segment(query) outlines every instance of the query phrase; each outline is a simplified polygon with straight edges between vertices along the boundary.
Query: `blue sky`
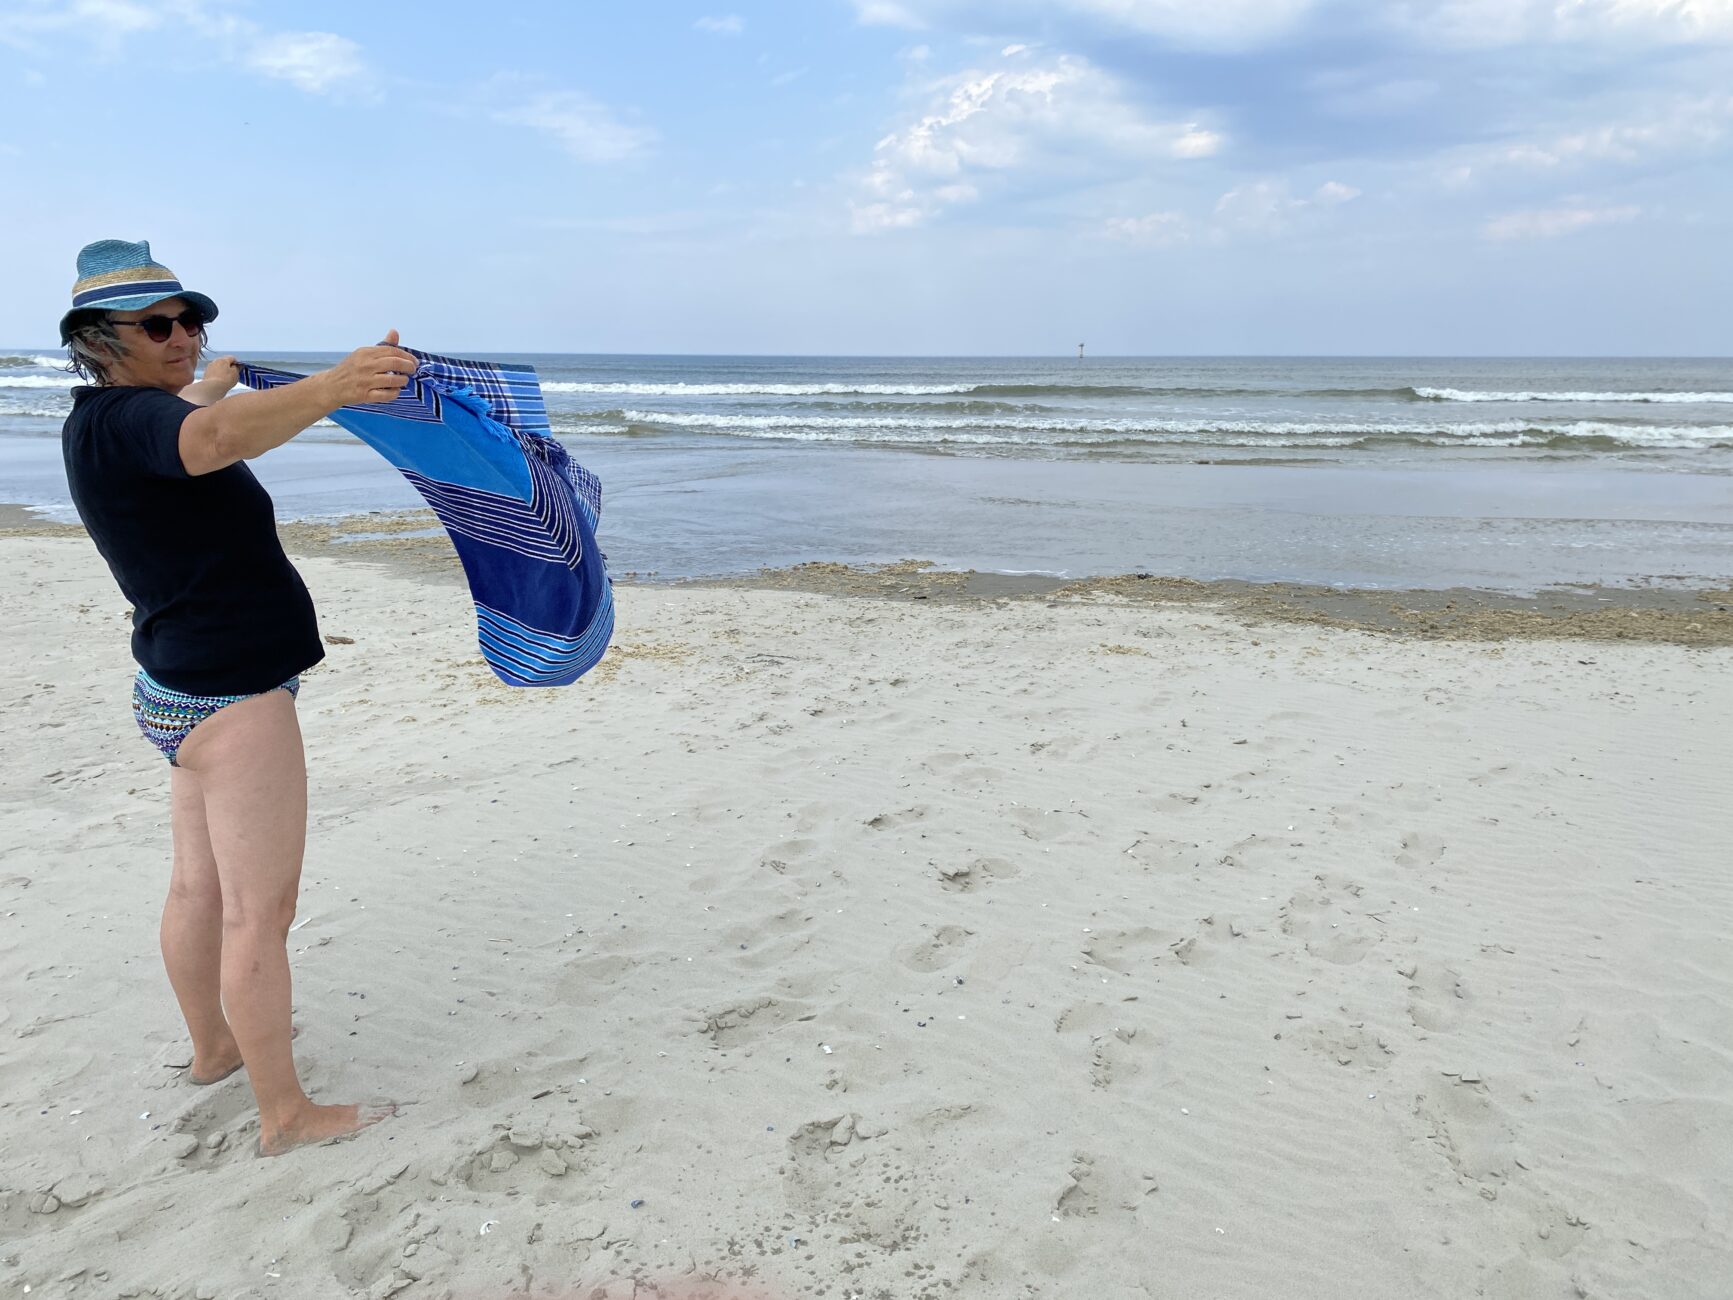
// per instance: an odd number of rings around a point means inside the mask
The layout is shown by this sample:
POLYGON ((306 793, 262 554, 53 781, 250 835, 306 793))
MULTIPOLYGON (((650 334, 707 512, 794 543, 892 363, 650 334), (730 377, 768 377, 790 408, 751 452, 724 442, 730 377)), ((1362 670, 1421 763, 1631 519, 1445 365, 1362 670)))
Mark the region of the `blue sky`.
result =
POLYGON ((783 3, 599 5, 513 0, 488 19, 477 5, 264 4, 233 0, 0 0, 0 171, 18 300, 42 328, 5 327, 8 343, 45 342, 67 298, 77 246, 96 237, 148 238, 161 259, 224 306, 219 346, 335 350, 371 341, 389 326, 430 350, 946 354, 1165 353, 1730 354, 1733 344, 1733 0, 787 0, 783 3))

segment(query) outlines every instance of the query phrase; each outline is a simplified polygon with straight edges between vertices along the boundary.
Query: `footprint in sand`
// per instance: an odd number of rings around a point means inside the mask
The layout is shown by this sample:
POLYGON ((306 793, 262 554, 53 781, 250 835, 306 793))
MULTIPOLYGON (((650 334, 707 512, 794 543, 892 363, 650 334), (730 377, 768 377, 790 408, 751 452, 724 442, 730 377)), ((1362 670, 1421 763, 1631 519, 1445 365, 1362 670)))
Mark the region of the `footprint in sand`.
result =
POLYGON ((1041 809, 1018 805, 1005 810, 1004 817, 1023 837, 1039 842, 1054 841, 1072 832, 1088 829, 1092 824, 1070 809, 1041 809))
POLYGON ((1458 972, 1440 964, 1429 962, 1416 962, 1400 967, 1398 973, 1408 981, 1410 996, 1408 1014, 1416 1027, 1433 1032, 1448 1032, 1459 1023, 1470 998, 1458 972))
POLYGON ((1253 833, 1231 843, 1216 861, 1223 866, 1262 868, 1271 865, 1272 859, 1279 861, 1288 849, 1287 840, 1261 834, 1253 833))
POLYGON ((1116 1170, 1110 1161, 1079 1151, 1060 1183, 1051 1214, 1058 1219, 1135 1216, 1143 1198, 1158 1191, 1154 1178, 1131 1179, 1116 1170))
POLYGON ((1413 831, 1403 834, 1400 850, 1394 860, 1397 865, 1407 868, 1424 868, 1436 864, 1446 852, 1447 846, 1443 840, 1435 836, 1413 831))
POLYGON ((1030 742, 1027 747, 1029 753, 1062 762, 1069 762, 1078 758, 1081 750, 1085 748, 1085 742, 1076 737, 1066 736, 1030 742))
POLYGON ((1100 1211, 1100 1199, 1096 1185, 1093 1158, 1078 1152, 1071 1167, 1063 1177, 1053 1207, 1054 1216, 1060 1218, 1095 1217, 1100 1211))
POLYGON ((1103 1088, 1126 1084, 1141 1075, 1152 1062, 1161 1044, 1155 1033, 1128 1022, 1126 1006, 1119 1003, 1084 1002, 1068 1006, 1054 1021, 1054 1030, 1080 1049, 1086 1039, 1092 1087, 1103 1088))
POLYGON ((1090 1048, 1090 1083, 1099 1089, 1123 1087, 1143 1073, 1156 1051, 1156 1041, 1147 1032, 1121 1026, 1095 1039, 1090 1048))
POLYGON ((802 948, 810 944, 812 915, 803 908, 789 908, 776 913, 763 922, 754 922, 730 927, 721 935, 725 953, 739 966, 751 970, 783 966, 802 948))
POLYGON ((1120 1026, 1096 1037, 1092 1042, 1090 1065, 1092 1086, 1103 1089, 1126 1085, 1143 1074, 1155 1052, 1157 1044, 1153 1036, 1134 1027, 1120 1026))
MULTIPOLYGON (((466 1295, 504 1293, 500 1279, 523 1278, 527 1249, 557 1230, 562 1244, 593 1240, 574 1231, 596 1210, 566 1176, 581 1142, 564 1127, 558 1132, 497 1124, 469 1143, 467 1151, 439 1172, 422 1173, 422 1164, 397 1156, 353 1181, 349 1193, 326 1203, 311 1228, 307 1244, 317 1248, 338 1280, 355 1294, 394 1295, 419 1282, 437 1279, 466 1295), (500 1211, 493 1227, 511 1224, 515 1231, 477 1232, 477 1220, 490 1208, 500 1211), (446 1190, 455 1184, 471 1193, 455 1195, 446 1190)), ((531 1250, 526 1259, 539 1265, 531 1250)))
POLYGON ((598 1006, 610 1000, 618 987, 641 963, 639 958, 622 954, 600 954, 569 958, 561 964, 561 973, 555 983, 555 997, 558 1004, 576 1006, 598 1006))
POLYGON ((1084 959, 1090 963, 1121 974, 1150 970, 1178 939, 1177 935, 1145 926, 1094 932, 1087 936, 1083 949, 1084 959))
POLYGON ((810 863, 818 851, 817 842, 809 838, 797 837, 773 843, 765 848, 760 859, 760 865, 779 874, 785 874, 791 869, 797 869, 810 863))
POLYGON ((984 885, 1013 878, 1020 874, 1020 869, 1007 859, 995 857, 980 857, 972 860, 939 865, 938 870, 941 887, 951 892, 967 892, 984 885))
POLYGON ((1416 1098, 1413 1114, 1428 1127, 1427 1137, 1459 1177, 1494 1191, 1520 1173, 1521 1148, 1503 1109, 1480 1076, 1472 1073, 1442 1075, 1438 1084, 1416 1098))
POLYGON ((922 1265, 917 1252, 929 1238, 942 1242, 949 1239, 951 1204, 962 1204, 964 1193, 957 1183, 966 1178, 966 1155, 975 1143, 964 1124, 973 1107, 964 1105, 942 1107, 892 1129, 867 1124, 859 1115, 832 1116, 806 1123, 788 1140, 789 1159, 782 1168, 789 1204, 813 1224, 844 1235, 855 1258, 876 1256, 911 1267, 922 1265))
POLYGON ((1244 937, 1246 930, 1239 921, 1221 914, 1211 914, 1200 919, 1199 927, 1195 933, 1169 945, 1169 950, 1184 966, 1191 967, 1207 964, 1218 956, 1222 945, 1230 940, 1244 937))
POLYGON ((1321 1023, 1314 1022, 1296 1028, 1290 1027, 1285 1039, 1303 1050, 1331 1061, 1340 1067, 1376 1072, 1385 1068, 1395 1054, 1384 1037, 1362 1025, 1321 1023))
POLYGON ((814 1018, 810 1006, 803 1002, 763 996, 726 1005, 703 1014, 700 1030, 716 1048, 725 1051, 754 1044, 784 1026, 814 1018))
POLYGON ((985 786, 1002 778, 1004 774, 998 769, 982 765, 977 760, 975 753, 940 752, 928 756, 920 761, 920 766, 931 774, 949 777, 953 786, 974 787, 985 786))
POLYGON ((201 1166, 253 1157, 260 1124, 251 1093, 241 1073, 202 1091, 199 1097, 179 1110, 169 1125, 170 1132, 177 1140, 175 1154, 181 1159, 201 1166), (195 1153, 186 1148, 186 1139, 196 1140, 202 1149, 195 1153))
POLYGON ((1156 813, 1170 815, 1184 812, 1198 804, 1203 794, 1188 794, 1175 792, 1156 797, 1147 805, 1148 809, 1156 813))
POLYGON ((918 805, 893 812, 881 812, 863 822, 865 826, 874 830, 889 830, 925 820, 928 811, 925 805, 918 805))
MULTIPOLYGON (((558 1128, 527 1120, 494 1124, 489 1132, 478 1139, 467 1154, 453 1162, 447 1176, 476 1192, 501 1192, 513 1196, 565 1176, 571 1169, 585 1166, 584 1144, 595 1138, 595 1131, 575 1117, 561 1120, 558 1128)), ((388 1168, 381 1176, 396 1181, 388 1168)))
POLYGON ((1317 875, 1314 879, 1314 888, 1293 894, 1281 910, 1280 928, 1285 935, 1300 940, 1309 954, 1338 965, 1348 965, 1360 962, 1383 937, 1376 922, 1371 922, 1339 898, 1338 893, 1347 894, 1350 902, 1362 893, 1360 885, 1345 880, 1335 881, 1317 875))
POLYGON ((951 965, 962 956, 962 949, 974 932, 960 926, 948 925, 937 928, 902 959, 907 967, 920 973, 932 973, 951 965))

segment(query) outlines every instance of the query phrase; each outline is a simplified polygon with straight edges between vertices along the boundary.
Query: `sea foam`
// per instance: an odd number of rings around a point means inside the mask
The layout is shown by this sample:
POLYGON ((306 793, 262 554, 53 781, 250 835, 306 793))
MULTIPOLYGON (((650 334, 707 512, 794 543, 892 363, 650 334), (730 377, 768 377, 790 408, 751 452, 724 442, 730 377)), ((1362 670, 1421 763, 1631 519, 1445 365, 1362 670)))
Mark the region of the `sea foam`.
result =
POLYGON ((1544 423, 1517 420, 1452 423, 1397 421, 1337 421, 1318 423, 1281 421, 1022 417, 986 417, 961 421, 912 417, 838 417, 671 412, 627 410, 607 413, 640 427, 687 429, 733 436, 819 442, 873 442, 909 445, 1098 445, 1118 442, 1288 446, 1342 446, 1369 439, 1391 439, 1438 446, 1555 446, 1592 440, 1603 446, 1682 449, 1733 445, 1733 426, 1663 426, 1591 421, 1544 423))
POLYGON ((1521 391, 1502 392, 1419 387, 1412 390, 1421 399, 1450 402, 1510 402, 1732 404, 1733 392, 1683 392, 1661 391, 1627 392, 1592 392, 1570 391, 1544 392, 1521 391))
POLYGON ((947 385, 840 383, 794 384, 764 383, 645 383, 544 381, 541 385, 544 392, 594 395, 683 397, 692 396, 756 396, 893 395, 952 395, 973 392, 977 385, 947 385))
POLYGON ((76 376, 69 374, 54 377, 30 375, 0 374, 0 388, 69 389, 84 382, 76 376))

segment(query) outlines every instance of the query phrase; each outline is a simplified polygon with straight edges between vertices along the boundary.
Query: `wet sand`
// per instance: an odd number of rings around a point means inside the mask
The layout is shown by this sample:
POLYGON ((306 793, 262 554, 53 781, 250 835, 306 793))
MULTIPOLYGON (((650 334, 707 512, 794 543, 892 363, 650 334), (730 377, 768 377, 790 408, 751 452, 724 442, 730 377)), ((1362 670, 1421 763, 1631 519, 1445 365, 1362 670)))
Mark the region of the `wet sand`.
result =
MULTIPOLYGON (((1110 598, 1133 604, 1199 606, 1248 622, 1310 624, 1426 638, 1483 641, 1534 639, 1628 642, 1706 647, 1733 645, 1733 588, 1658 579, 1638 586, 1560 586, 1532 596, 1457 588, 1400 590, 1342 588, 1288 583, 1209 582, 1145 573, 1076 580, 942 569, 927 561, 909 560, 894 565, 856 566, 814 562, 742 576, 663 585, 755 589, 936 602, 1020 600, 1055 601, 1110 598)), ((384 563, 428 579, 462 583, 461 568, 431 512, 406 512, 281 525, 280 531, 291 554, 384 563)), ((22 507, 0 504, 0 535, 78 536, 78 526, 46 522, 22 507)), ((632 574, 617 579, 631 585, 632 574)))

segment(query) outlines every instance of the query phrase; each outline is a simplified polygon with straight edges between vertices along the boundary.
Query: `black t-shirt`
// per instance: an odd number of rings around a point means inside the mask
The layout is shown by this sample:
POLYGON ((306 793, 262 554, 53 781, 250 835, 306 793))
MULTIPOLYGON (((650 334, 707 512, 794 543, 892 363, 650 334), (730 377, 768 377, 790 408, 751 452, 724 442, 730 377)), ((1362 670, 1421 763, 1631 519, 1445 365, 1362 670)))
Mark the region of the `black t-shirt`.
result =
POLYGON ((270 690, 324 658, 310 594, 281 548, 270 497, 242 462, 202 476, 188 475, 179 455, 179 426, 197 407, 166 391, 141 387, 74 389, 74 408, 63 429, 63 449, 71 494, 78 513, 134 611, 133 656, 164 687, 194 694, 249 694, 270 690))

